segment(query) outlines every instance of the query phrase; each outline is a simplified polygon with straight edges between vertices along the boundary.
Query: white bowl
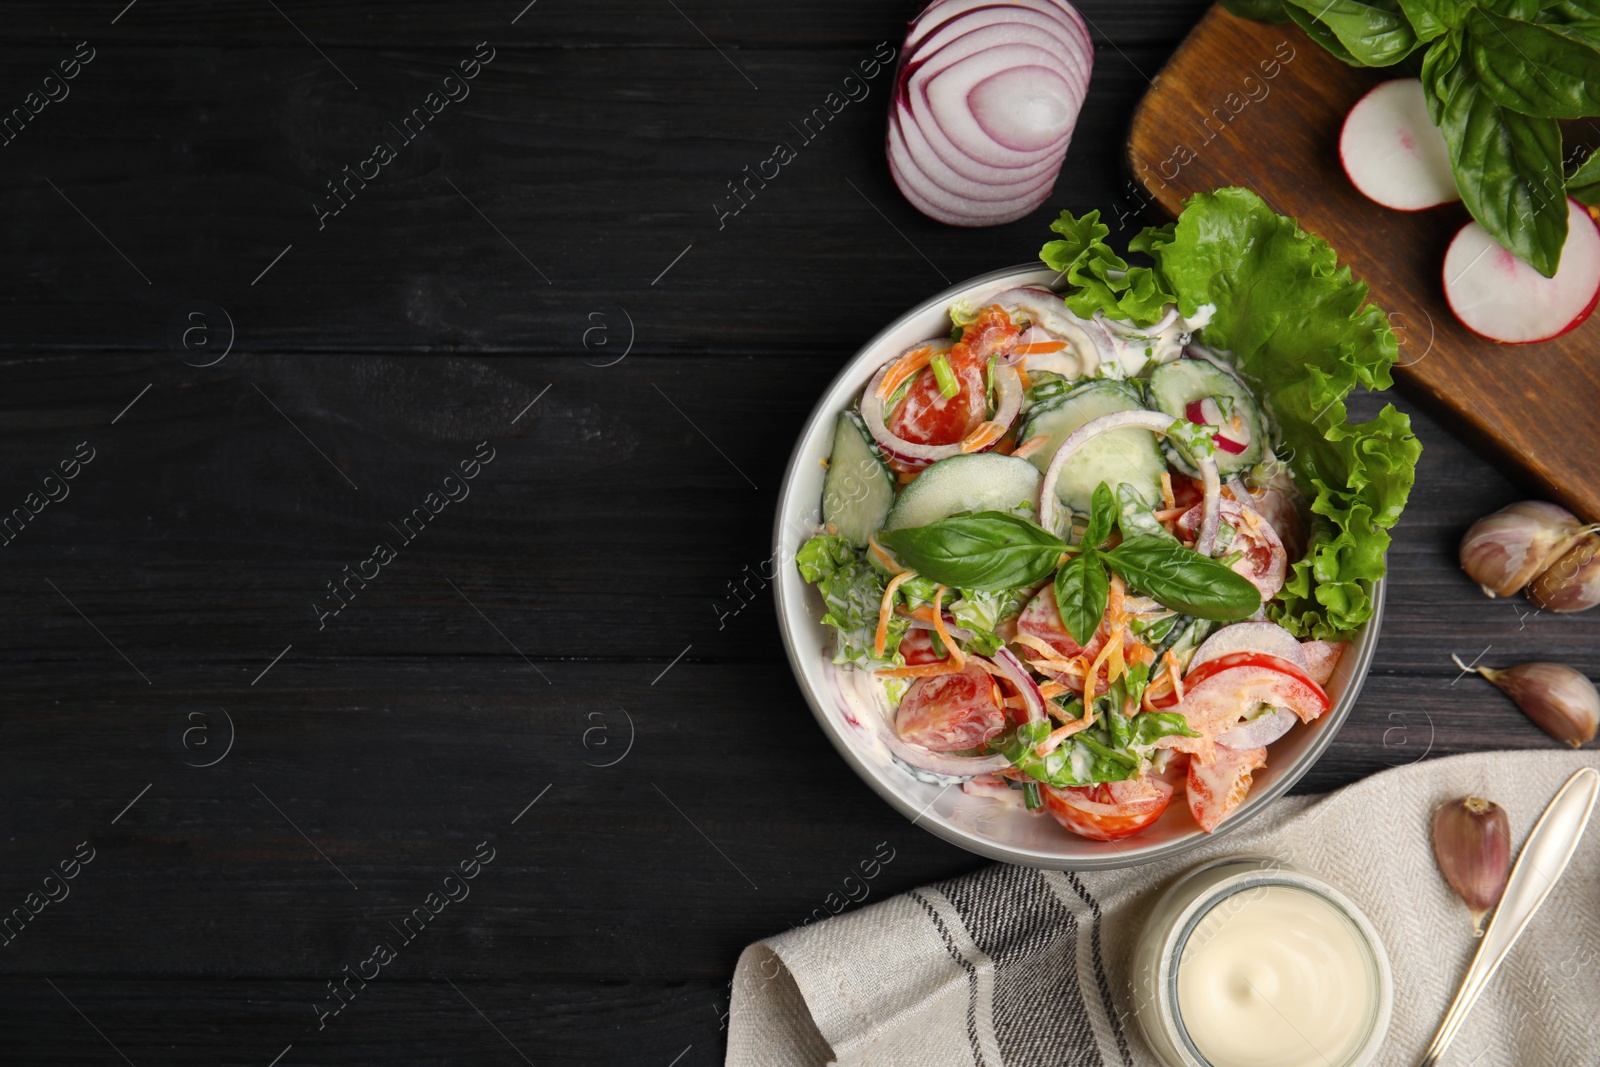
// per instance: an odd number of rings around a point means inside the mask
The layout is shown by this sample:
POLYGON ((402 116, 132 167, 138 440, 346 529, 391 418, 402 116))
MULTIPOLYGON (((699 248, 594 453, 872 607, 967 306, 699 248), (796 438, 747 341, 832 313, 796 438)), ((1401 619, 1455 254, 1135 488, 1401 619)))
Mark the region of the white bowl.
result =
POLYGON ((870 730, 859 724, 843 704, 838 673, 854 669, 832 665, 833 631, 820 621, 824 610, 819 594, 803 581, 793 563, 795 552, 817 528, 824 471, 821 461, 829 456, 837 414, 851 404, 883 363, 915 342, 951 332, 948 307, 956 298, 978 298, 1016 286, 1054 286, 1056 272, 1023 265, 978 276, 934 296, 900 316, 858 351, 826 390, 802 430, 784 477, 775 520, 774 559, 781 562, 774 592, 779 624, 792 668, 822 728, 843 757, 874 790, 916 824, 972 852, 1002 861, 1050 869, 1098 869, 1123 867, 1173 856, 1242 825, 1301 777, 1328 746, 1353 707, 1374 654, 1383 604, 1383 581, 1373 583, 1373 617, 1357 635, 1328 687, 1334 706, 1314 723, 1299 725, 1268 748, 1268 767, 1256 773, 1248 799, 1210 836, 1199 830, 1180 798, 1157 823, 1135 837, 1113 842, 1093 841, 1071 833, 1046 814, 1034 814, 1012 804, 968 794, 946 781, 920 779, 888 756, 870 730))

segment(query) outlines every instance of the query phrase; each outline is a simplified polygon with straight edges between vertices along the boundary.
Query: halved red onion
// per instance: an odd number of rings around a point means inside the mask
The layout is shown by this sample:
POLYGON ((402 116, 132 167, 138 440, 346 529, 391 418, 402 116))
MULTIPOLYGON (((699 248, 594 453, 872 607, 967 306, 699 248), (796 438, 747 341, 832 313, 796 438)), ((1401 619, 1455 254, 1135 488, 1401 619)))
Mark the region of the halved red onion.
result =
MULTIPOLYGON (((879 386, 890 368, 902 357, 897 356, 882 366, 869 383, 861 399, 860 408, 862 417, 881 450, 901 463, 914 468, 925 467, 939 460, 962 454, 961 442, 936 445, 917 444, 896 436, 887 428, 884 407, 884 398, 879 396, 879 386)), ((997 409, 993 421, 1009 428, 1020 412, 1023 390, 1015 368, 997 363, 994 374, 997 409)), ((949 338, 928 341, 911 347, 908 352, 931 345, 945 352, 952 346, 949 338)), ((988 451, 999 443, 999 438, 976 451, 988 451)))
POLYGON ((1023 700, 1028 722, 1044 721, 1047 717, 1044 697, 1028 671, 1017 657, 1007 647, 998 648, 992 658, 993 663, 1018 691, 1023 700))
MULTIPOLYGON (((1048 530, 1055 530, 1055 512, 1058 505, 1055 486, 1067 461, 1089 441, 1103 433, 1126 428, 1139 428, 1165 435, 1179 419, 1159 412, 1141 411, 1124 411, 1108 414, 1088 421, 1066 438, 1056 452, 1047 468, 1041 483, 1038 517, 1039 524, 1048 530)), ((1203 483, 1202 520, 1195 548, 1203 555, 1212 556, 1219 525, 1220 487, 1219 473, 1214 459, 1208 456, 1201 459, 1199 465, 1203 483)))
POLYGON ((971 0, 935 0, 912 22, 901 54, 887 143, 893 177, 907 199, 928 216, 958 226, 993 225, 1023 217, 1049 198, 1082 106, 1093 62, 1093 46, 1080 15, 1062 0, 1025 0, 1009 4, 971 0))

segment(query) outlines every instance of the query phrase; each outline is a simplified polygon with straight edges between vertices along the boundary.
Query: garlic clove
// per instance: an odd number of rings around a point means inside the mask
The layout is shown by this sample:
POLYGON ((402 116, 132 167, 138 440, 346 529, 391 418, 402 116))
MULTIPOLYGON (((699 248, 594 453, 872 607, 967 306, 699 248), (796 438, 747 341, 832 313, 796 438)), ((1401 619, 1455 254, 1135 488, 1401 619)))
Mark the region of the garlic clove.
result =
POLYGON ((1590 680, 1580 672, 1561 664, 1538 662, 1522 664, 1502 670, 1467 666, 1457 657, 1452 657, 1462 670, 1474 670, 1510 696, 1533 722, 1551 736, 1576 748, 1594 739, 1600 722, 1600 694, 1590 680))
POLYGON ((1441 873, 1449 885, 1466 904, 1472 916, 1475 937, 1482 937, 1484 918, 1498 903, 1505 890, 1511 867, 1511 854, 1508 816, 1496 803, 1468 795, 1448 802, 1437 808, 1433 818, 1432 833, 1435 855, 1441 873))
POLYGON ((1509 596, 1519 591, 1568 550, 1586 529, 1572 513, 1552 503, 1522 500, 1479 520, 1467 531, 1460 544, 1459 555, 1461 566, 1489 597, 1509 596))
POLYGON ((1527 589, 1528 598, 1544 609, 1560 613, 1583 611, 1600 604, 1600 535, 1590 532, 1585 534, 1558 559, 1541 573, 1527 589))

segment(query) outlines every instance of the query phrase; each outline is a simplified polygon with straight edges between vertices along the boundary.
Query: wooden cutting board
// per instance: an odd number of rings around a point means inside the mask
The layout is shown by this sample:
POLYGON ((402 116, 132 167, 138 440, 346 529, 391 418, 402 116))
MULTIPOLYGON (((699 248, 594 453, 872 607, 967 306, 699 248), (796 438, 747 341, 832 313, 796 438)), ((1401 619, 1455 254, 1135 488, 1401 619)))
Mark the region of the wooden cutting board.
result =
MULTIPOLYGON (((1443 297, 1441 267, 1449 239, 1469 217, 1459 203, 1412 214, 1383 209, 1354 190, 1339 164, 1337 148, 1343 118, 1362 94, 1385 77, 1381 73, 1348 67, 1311 42, 1297 27, 1240 20, 1217 5, 1207 13, 1159 74, 1134 114, 1128 152, 1133 175, 1152 200, 1173 215, 1190 194, 1232 184, 1252 188, 1274 207, 1325 239, 1371 290, 1371 299, 1388 312, 1401 343, 1396 382, 1468 441, 1524 478, 1531 494, 1559 501, 1589 521, 1600 521, 1600 313, 1560 339, 1533 345, 1501 345, 1472 335, 1454 318, 1443 297)), ((1137 227, 1138 202, 1105 222, 1137 227)))

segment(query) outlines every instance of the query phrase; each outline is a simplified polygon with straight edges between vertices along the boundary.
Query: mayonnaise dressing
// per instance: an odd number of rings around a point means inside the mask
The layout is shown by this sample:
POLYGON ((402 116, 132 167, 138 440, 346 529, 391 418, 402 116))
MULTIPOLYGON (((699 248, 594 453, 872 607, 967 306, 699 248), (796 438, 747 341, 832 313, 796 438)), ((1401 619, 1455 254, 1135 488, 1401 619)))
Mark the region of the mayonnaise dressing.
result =
POLYGON ((1219 902, 1198 923, 1187 940, 1177 969, 1177 1000, 1182 1022, 1196 1048, 1215 1067, 1326 1067, 1347 1062, 1368 1036, 1378 1004, 1371 948, 1356 926, 1334 904, 1311 892, 1291 886, 1269 885, 1245 889, 1219 902))

